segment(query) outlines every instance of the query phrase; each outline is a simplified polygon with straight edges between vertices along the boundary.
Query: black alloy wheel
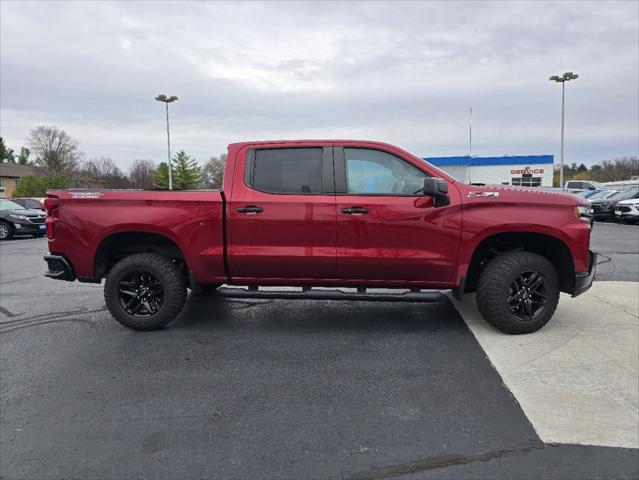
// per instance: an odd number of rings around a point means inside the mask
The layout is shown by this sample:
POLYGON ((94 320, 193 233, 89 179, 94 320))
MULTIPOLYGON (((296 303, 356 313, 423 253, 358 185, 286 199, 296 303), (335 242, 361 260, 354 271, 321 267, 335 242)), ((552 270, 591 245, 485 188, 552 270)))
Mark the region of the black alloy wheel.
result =
POLYGON ((535 271, 525 271, 510 284, 507 301, 508 307, 515 318, 523 322, 531 322, 536 320, 542 316, 545 308, 548 295, 546 287, 546 281, 542 273, 535 271))
POLYGON ((140 269, 135 269, 121 279, 118 286, 119 298, 121 306, 128 314, 138 318, 147 318, 155 314, 160 310, 164 300, 164 290, 162 284, 151 272, 140 269))

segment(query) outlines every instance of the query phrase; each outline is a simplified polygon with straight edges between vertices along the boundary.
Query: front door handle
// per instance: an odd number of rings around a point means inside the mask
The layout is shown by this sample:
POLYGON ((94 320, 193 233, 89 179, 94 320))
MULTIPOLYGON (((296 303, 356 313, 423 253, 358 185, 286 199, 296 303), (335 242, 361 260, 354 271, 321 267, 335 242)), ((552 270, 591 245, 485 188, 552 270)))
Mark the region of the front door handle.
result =
POLYGON ((354 206, 355 207, 348 208, 344 208, 342 209, 342 213, 347 214, 368 214, 368 209, 364 207, 354 206))
POLYGON ((237 212, 240 213, 259 213, 263 211, 263 208, 251 205, 249 205, 249 206, 237 208, 237 212))

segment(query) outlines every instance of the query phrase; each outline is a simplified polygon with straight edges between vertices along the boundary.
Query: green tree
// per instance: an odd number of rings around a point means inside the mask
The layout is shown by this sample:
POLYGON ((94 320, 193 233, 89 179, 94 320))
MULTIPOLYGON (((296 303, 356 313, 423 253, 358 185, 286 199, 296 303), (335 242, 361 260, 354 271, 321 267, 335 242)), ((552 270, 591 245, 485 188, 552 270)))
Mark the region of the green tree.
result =
POLYGON ((49 178, 31 174, 21 177, 17 183, 15 191, 13 193, 13 197, 44 197, 49 186, 49 178))
POLYGON ((172 174, 173 188, 177 190, 197 189, 201 184, 201 176, 200 169, 196 161, 183 151, 177 153, 173 159, 173 167, 172 174))
POLYGON ((153 175, 153 189, 168 189, 169 184, 168 179, 168 164, 165 162, 161 162, 158 166, 153 175))
POLYGON ((29 161, 30 150, 26 147, 22 147, 20 151, 20 153, 17 158, 17 163, 20 165, 30 165, 34 162, 29 161))
POLYGON ((588 172, 588 168, 586 167, 584 163, 582 163, 577 167, 576 171, 577 173, 581 173, 588 172))
POLYGON ((57 174, 53 176, 48 178, 48 189, 66 189, 70 187, 70 183, 68 179, 65 175, 61 174, 57 174))
POLYGON ((15 163, 15 155, 13 149, 7 147, 3 138, 0 136, 0 163, 15 163))
POLYGON ((47 190, 52 189, 64 189, 69 188, 69 181, 66 176, 59 174, 49 177, 45 177, 32 174, 28 174, 18 180, 13 196, 14 197, 41 197, 45 196, 47 190))

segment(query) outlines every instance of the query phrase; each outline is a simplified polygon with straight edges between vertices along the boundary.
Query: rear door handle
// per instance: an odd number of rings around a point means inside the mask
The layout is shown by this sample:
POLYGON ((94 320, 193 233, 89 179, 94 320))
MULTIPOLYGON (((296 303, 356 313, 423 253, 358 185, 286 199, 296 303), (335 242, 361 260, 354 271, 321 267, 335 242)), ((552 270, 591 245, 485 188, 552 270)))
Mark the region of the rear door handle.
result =
POLYGON ((240 213, 259 213, 263 211, 263 208, 251 205, 244 207, 238 207, 236 211, 240 213))
POLYGON ((342 213, 347 214, 368 214, 368 209, 364 207, 354 206, 355 207, 348 208, 344 208, 342 209, 342 213))

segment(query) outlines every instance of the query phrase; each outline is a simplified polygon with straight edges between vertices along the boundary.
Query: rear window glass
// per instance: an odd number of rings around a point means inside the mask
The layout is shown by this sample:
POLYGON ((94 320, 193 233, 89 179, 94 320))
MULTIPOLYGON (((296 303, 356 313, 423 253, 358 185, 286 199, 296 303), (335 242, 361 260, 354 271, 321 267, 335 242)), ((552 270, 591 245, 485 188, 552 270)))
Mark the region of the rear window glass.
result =
POLYGON ((322 164, 323 148, 288 148, 286 149, 268 149, 256 150, 252 168, 251 184, 255 189, 270 193, 295 194, 315 194, 322 192, 322 164))

